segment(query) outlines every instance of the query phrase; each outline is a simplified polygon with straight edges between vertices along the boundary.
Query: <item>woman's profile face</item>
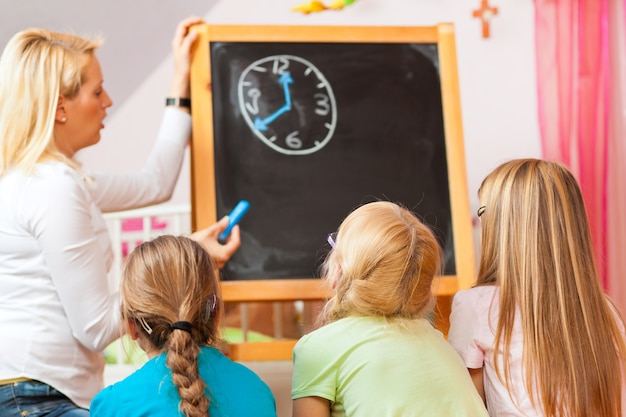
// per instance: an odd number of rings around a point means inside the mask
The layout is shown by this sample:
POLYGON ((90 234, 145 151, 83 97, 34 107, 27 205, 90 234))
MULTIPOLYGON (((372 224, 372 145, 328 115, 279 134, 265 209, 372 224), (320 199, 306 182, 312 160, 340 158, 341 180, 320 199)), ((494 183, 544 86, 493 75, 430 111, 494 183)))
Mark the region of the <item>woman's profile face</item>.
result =
POLYGON ((55 134, 57 146, 66 156, 71 157, 79 150, 98 143, 100 139, 100 131, 104 126, 103 121, 106 116, 106 109, 112 105, 112 101, 103 87, 103 77, 99 62, 94 55, 89 60, 83 72, 83 81, 78 93, 74 97, 60 101, 62 109, 61 116, 65 118, 65 122, 58 124, 55 134))

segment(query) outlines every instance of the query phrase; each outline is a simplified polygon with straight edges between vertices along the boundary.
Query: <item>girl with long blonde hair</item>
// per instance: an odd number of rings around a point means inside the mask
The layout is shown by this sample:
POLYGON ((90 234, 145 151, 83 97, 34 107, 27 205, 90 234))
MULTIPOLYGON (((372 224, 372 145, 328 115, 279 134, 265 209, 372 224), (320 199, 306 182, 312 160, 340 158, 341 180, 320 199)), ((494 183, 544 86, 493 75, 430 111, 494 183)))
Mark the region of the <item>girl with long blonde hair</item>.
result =
POLYGON ((464 360, 485 400, 491 416, 520 416, 577 417, 592 416, 613 417, 622 416, 624 409, 624 361, 626 353, 623 323, 615 307, 602 291, 596 267, 587 217, 580 188, 571 172, 561 164, 535 159, 520 159, 502 164, 486 177, 479 190, 482 243, 478 280, 474 288, 457 293, 453 302, 449 340, 464 360))
POLYGON ((292 391, 294 417, 350 416, 355 417, 386 416, 435 416, 478 417, 488 415, 460 358, 428 319, 434 309, 433 280, 440 271, 441 249, 432 231, 407 209, 393 203, 380 201, 363 205, 349 214, 329 240, 333 247, 324 263, 322 276, 335 291, 322 313, 324 326, 300 339, 293 352, 294 369, 292 391))

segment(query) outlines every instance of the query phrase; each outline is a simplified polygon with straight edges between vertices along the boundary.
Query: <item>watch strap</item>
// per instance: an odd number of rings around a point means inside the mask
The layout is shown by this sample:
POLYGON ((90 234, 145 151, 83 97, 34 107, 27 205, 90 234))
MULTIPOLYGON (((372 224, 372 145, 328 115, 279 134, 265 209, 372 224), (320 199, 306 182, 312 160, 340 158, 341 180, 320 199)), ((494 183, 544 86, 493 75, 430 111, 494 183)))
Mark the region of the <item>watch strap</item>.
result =
POLYGON ((191 99, 189 98, 185 98, 177 97, 175 98, 169 97, 167 98, 166 99, 166 106, 172 106, 185 107, 191 109, 191 99))

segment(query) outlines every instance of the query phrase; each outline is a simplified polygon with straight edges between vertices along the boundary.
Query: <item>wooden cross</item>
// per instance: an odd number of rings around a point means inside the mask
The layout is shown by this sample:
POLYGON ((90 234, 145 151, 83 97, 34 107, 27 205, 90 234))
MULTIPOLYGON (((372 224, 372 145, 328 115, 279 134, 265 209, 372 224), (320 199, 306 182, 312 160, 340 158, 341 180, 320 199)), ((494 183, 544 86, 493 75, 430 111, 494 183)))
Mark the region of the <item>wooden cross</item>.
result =
POLYGON ((481 18, 482 24, 482 37, 487 39, 490 35, 490 29, 489 22, 494 16, 498 14, 498 8, 489 5, 487 0, 481 0, 481 8, 473 10, 473 17, 481 18))

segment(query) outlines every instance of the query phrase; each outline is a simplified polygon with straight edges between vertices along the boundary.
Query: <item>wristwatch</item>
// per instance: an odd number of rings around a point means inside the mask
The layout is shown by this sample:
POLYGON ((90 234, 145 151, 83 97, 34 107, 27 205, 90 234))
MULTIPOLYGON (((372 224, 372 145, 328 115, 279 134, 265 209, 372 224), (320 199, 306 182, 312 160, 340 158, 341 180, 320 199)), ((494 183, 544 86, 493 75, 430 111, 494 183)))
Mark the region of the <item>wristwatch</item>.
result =
POLYGON ((166 106, 170 106, 185 107, 189 109, 191 109, 191 102, 190 98, 183 98, 179 97, 175 98, 170 97, 166 98, 166 106))

